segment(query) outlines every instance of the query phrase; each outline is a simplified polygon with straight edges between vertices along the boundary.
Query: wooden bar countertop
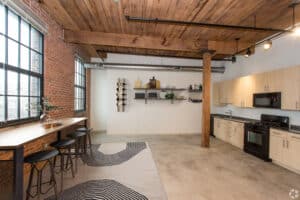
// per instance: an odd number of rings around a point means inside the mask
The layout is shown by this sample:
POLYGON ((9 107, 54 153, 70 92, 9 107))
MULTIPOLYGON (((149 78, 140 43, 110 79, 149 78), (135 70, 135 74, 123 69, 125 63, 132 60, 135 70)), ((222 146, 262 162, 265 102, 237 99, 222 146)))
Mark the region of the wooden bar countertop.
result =
POLYGON ((18 127, 14 127, 4 128, 2 131, 0 128, 0 149, 4 150, 5 149, 14 149, 24 144, 35 140, 45 136, 52 133, 57 132, 66 128, 84 121, 88 119, 85 117, 81 117, 79 118, 65 118, 57 120, 57 122, 61 123, 62 125, 53 128, 49 128, 49 129, 44 128, 43 124, 39 122, 38 123, 34 123, 27 125, 23 125, 18 127))

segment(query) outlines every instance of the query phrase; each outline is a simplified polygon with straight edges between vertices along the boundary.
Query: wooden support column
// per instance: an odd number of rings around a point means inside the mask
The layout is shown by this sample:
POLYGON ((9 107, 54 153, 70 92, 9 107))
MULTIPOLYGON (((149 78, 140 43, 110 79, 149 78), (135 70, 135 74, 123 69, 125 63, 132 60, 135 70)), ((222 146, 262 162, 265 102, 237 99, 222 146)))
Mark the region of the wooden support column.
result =
POLYGON ((204 52, 203 57, 203 90, 202 117, 202 127, 201 142, 201 146, 204 147, 209 147, 210 141, 210 106, 211 78, 211 52, 207 51, 208 52, 204 52))

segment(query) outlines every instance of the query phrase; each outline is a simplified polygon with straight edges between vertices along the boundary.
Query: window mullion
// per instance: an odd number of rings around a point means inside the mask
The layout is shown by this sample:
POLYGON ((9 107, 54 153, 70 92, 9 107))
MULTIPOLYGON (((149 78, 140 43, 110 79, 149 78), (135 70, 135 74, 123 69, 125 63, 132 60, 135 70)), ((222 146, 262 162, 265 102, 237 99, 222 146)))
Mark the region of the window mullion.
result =
MULTIPOLYGON (((20 72, 18 72, 18 98, 17 96, 18 100, 18 119, 22 118, 21 117, 21 111, 19 110, 21 110, 20 106, 21 108, 21 104, 20 100, 21 102, 20 93, 20 72)), ((18 36, 19 41, 20 43, 21 39, 21 18, 19 15, 18 20, 19 31, 18 36)), ((20 59, 21 55, 20 44, 19 42, 18 44, 18 68, 20 68, 20 61, 21 63, 20 59)))
MULTIPOLYGON (((7 101, 8 103, 7 92, 8 88, 7 83, 8 83, 7 76, 7 66, 6 68, 8 61, 8 39, 7 37, 3 38, 5 39, 5 52, 6 50, 5 57, 4 69, 5 77, 5 90, 4 92, 5 96, 4 100, 5 110, 5 121, 9 120, 8 119, 8 105, 7 101)), ((8 35, 8 9, 6 5, 5 8, 5 34, 8 35)))
MULTIPOLYGON (((31 117, 31 103, 30 94, 31 80, 31 76, 29 73, 28 78, 28 103, 29 107, 28 112, 28 116, 31 117)), ((31 72, 31 49, 30 51, 31 47, 31 24, 29 24, 29 48, 30 46, 29 51, 29 72, 31 72)))

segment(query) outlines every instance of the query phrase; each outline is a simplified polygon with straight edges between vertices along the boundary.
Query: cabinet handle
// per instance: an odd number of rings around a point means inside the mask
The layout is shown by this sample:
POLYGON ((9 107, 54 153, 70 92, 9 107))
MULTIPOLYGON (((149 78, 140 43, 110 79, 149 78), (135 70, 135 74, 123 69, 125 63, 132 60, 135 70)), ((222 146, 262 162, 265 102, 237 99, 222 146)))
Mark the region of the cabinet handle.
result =
POLYGON ((290 141, 286 140, 286 145, 288 149, 289 147, 289 142, 290 141))
POLYGON ((284 149, 285 147, 285 140, 282 140, 283 144, 282 143, 284 149))
POLYGON ((298 109, 298 101, 296 101, 296 109, 298 109))

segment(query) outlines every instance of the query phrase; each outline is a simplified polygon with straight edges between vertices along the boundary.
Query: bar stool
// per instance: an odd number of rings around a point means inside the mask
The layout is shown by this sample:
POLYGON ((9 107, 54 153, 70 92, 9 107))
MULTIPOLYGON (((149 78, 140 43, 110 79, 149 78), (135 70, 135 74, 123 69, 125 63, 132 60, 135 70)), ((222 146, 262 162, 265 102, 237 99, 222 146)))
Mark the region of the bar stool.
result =
MULTIPOLYGON (((59 151, 60 161, 60 168, 59 172, 61 175, 61 191, 63 191, 63 176, 64 172, 71 170, 73 179, 75 176, 73 162, 72 158, 71 156, 73 155, 71 151, 71 149, 74 145, 76 141, 73 139, 64 139, 55 142, 51 144, 50 145, 55 148, 59 151), (65 155, 66 157, 66 164, 65 161, 65 155), (70 167, 68 169, 68 167, 70 163, 70 167)), ((58 157, 55 157, 54 162, 54 167, 56 167, 56 158, 58 157)))
POLYGON ((86 146, 86 135, 88 135, 84 132, 74 132, 67 135, 67 137, 74 139, 75 139, 75 169, 76 173, 78 169, 78 157, 84 155, 86 151, 85 152, 86 146))
POLYGON ((29 163, 31 166, 31 170, 29 179, 29 183, 26 192, 26 200, 30 199, 31 198, 35 198, 36 196, 40 197, 41 193, 43 195, 47 193, 53 188, 54 190, 55 196, 57 200, 57 186, 55 178, 55 174, 53 165, 52 160, 54 158, 59 154, 59 150, 46 150, 44 151, 40 151, 32 154, 25 157, 24 160, 25 163, 29 163), (46 166, 48 166, 49 164, 50 170, 50 181, 48 182, 42 182, 43 172, 46 166), (37 174, 37 185, 32 186, 33 177, 36 170, 37 174), (50 184, 49 188, 45 191, 42 190, 42 185, 47 184, 45 183, 50 183, 50 184), (37 187, 35 195, 30 192, 33 187, 37 187), (41 168, 39 169, 38 165, 40 165, 44 160, 45 162, 41 168))
POLYGON ((85 150, 85 154, 87 151, 87 147, 88 149, 89 148, 91 154, 92 156, 92 150, 91 135, 92 129, 90 128, 85 127, 81 127, 79 128, 75 131, 80 132, 85 132, 86 134, 86 140, 89 140, 86 142, 88 142, 88 148, 87 146, 87 145, 86 143, 85 150))

